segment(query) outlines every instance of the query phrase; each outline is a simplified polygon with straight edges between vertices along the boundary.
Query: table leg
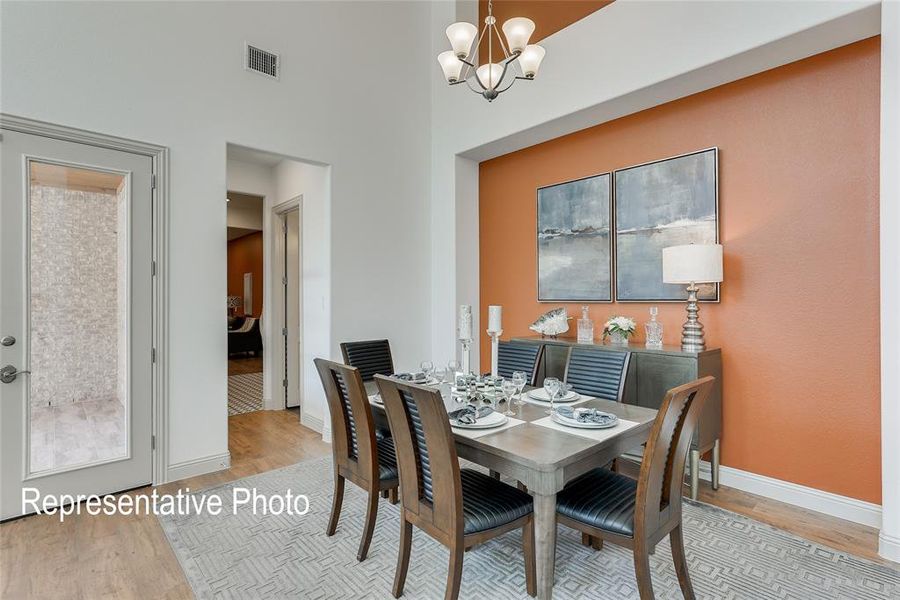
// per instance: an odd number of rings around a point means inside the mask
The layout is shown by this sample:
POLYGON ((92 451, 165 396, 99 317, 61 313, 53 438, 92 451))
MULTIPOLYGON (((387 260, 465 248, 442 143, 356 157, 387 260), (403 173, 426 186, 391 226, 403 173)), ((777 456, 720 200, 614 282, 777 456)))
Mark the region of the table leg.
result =
POLYGON ((557 525, 556 520, 556 494, 540 495, 535 493, 533 497, 534 505, 536 566, 537 578, 537 599, 542 600, 550 600, 552 596, 552 591, 554 580, 557 525))

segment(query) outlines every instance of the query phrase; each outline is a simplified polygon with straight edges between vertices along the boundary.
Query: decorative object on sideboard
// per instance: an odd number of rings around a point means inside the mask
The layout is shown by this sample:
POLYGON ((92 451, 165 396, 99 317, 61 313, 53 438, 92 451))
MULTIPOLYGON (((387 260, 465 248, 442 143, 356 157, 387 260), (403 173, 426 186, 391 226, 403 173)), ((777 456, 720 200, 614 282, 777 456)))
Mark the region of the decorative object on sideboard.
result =
POLYGON ((612 298, 612 256, 610 228, 611 216, 611 175, 608 173, 538 188, 537 199, 538 301, 543 302, 610 302, 612 298))
POLYGON ((227 309, 228 324, 229 330, 233 326, 237 318, 236 311, 242 304, 242 300, 240 296, 228 296, 226 301, 227 309))
POLYGON ((593 343, 594 339, 594 323, 592 319, 590 319, 588 306, 584 305, 582 308, 582 317, 577 322, 577 343, 593 343))
POLYGON ((542 315, 528 327, 529 329, 538 333, 545 337, 555 338, 561 334, 567 332, 569 328, 568 321, 570 318, 565 307, 561 307, 547 312, 542 315))
MULTIPOLYGON (((717 184, 718 152, 716 148, 705 150, 614 171, 616 248, 616 300, 657 302, 684 301, 687 295, 683 286, 670 285, 662 279, 662 249, 669 246, 718 243, 718 197, 717 184)), ((719 301, 718 285, 710 284, 701 287, 696 294, 700 300, 719 301)))
POLYGON ((648 348, 661 349, 663 345, 663 325, 657 320, 658 310, 658 306, 651 306, 649 310, 650 314, 650 320, 645 325, 645 346, 648 348))
POLYGON ((687 320, 683 326, 681 342, 682 350, 688 352, 700 352, 706 349, 703 330, 703 326, 699 321, 698 290, 697 283, 720 283, 723 279, 723 247, 718 244, 691 244, 668 247, 663 249, 663 278, 666 283, 687 285, 687 320))
POLYGON ((509 89, 516 80, 532 80, 536 77, 545 54, 544 47, 528 43, 536 24, 526 17, 514 17, 504 22, 502 28, 506 41, 505 45, 496 24, 496 19, 492 13, 492 2, 488 0, 488 11, 480 35, 476 26, 467 22, 456 22, 447 27, 446 34, 453 49, 439 54, 437 58, 448 84, 452 86, 464 83, 474 92, 481 95, 490 102, 509 89), (487 46, 487 61, 481 61, 480 53, 483 41, 487 46), (498 63, 494 62, 494 44, 502 53, 498 63), (485 63, 478 67, 479 62, 485 63))
POLYGON ((461 354, 461 368, 463 373, 467 374, 471 372, 470 355, 470 347, 473 337, 472 310, 471 305, 460 305, 458 319, 458 339, 462 347, 461 354))
POLYGON ((493 378, 498 378, 499 350, 499 339, 502 332, 502 307, 497 305, 490 305, 488 312, 488 325, 487 332, 491 339, 491 374, 493 378))
POLYGON ((613 316, 605 323, 603 331, 603 340, 609 339, 611 343, 621 345, 627 345, 629 339, 634 333, 636 329, 636 323, 632 318, 621 316, 613 316))

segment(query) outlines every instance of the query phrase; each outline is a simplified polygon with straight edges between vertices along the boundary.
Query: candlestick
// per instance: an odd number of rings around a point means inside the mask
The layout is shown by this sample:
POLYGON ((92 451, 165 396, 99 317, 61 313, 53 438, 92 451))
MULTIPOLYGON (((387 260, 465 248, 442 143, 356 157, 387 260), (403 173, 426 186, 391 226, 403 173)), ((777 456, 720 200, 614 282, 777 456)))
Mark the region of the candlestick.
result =
POLYGON ((470 340, 473 338, 472 317, 472 309, 471 305, 460 305, 458 319, 458 339, 463 340, 470 340))
POLYGON ((470 348, 471 340, 460 340, 462 348, 461 355, 461 362, 460 367, 462 373, 468 375, 471 371, 470 348))
POLYGON ((498 375, 498 367, 499 341, 502 330, 498 331, 489 331, 488 333, 491 338, 491 374, 495 379, 498 375))
POLYGON ((488 326, 487 332, 498 332, 502 331, 502 307, 498 305, 489 305, 488 326))

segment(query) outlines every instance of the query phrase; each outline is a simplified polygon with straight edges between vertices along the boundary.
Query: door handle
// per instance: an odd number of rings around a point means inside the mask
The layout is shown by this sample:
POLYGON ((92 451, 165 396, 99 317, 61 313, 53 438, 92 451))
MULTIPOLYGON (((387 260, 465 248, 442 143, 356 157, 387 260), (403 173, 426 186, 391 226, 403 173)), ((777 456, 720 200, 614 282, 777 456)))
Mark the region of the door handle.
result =
POLYGON ((12 365, 5 365, 0 371, 0 382, 7 384, 15 381, 18 375, 28 374, 32 373, 27 370, 20 371, 12 365))

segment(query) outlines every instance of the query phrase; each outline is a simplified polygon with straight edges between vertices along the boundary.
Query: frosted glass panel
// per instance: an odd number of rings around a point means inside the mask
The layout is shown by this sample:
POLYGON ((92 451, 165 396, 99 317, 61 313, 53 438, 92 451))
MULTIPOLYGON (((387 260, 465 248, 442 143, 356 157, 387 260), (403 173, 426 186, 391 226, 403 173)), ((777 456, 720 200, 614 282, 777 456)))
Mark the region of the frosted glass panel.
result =
POLYGON ((127 218, 128 196, 124 176, 85 169, 30 162, 30 296, 29 300, 30 322, 30 472, 44 472, 126 457, 127 453, 127 218))

